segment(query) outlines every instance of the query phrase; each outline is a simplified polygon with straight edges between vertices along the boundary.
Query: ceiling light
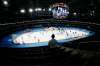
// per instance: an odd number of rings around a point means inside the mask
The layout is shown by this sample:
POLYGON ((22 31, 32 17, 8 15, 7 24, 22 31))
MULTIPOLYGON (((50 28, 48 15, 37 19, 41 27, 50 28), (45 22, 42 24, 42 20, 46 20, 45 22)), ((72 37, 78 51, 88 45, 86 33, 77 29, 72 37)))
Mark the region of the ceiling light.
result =
POLYGON ((20 11, 21 13, 25 13, 26 12, 25 9, 21 9, 20 11))
POLYGON ((31 8, 29 8, 29 12, 32 13, 33 11, 33 9, 31 8))

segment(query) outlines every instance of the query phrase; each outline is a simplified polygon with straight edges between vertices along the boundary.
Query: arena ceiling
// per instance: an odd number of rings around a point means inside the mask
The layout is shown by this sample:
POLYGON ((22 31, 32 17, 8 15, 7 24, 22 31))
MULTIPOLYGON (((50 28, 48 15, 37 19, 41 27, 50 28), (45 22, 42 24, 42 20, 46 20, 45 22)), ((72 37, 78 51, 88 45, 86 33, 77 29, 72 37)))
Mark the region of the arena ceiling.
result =
POLYGON ((0 0, 0 18, 5 17, 7 17, 12 16, 17 14, 15 13, 17 13, 19 9, 24 8, 27 10, 30 8, 37 8, 35 7, 47 8, 52 4, 60 2, 66 3, 69 7, 70 10, 73 11, 77 11, 77 9, 79 13, 80 9, 82 11, 88 11, 90 9, 91 10, 95 10, 97 14, 98 15, 100 11, 99 6, 100 8, 100 0, 0 0), (3 2, 6 1, 8 2, 3 2))

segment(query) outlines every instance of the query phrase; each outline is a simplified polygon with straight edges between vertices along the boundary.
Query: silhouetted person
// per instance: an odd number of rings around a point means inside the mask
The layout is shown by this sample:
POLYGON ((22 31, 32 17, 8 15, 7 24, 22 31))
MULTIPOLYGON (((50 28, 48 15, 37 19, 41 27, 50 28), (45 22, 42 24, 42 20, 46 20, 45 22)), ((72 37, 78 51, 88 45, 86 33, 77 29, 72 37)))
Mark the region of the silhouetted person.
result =
POLYGON ((55 48, 56 47, 58 43, 56 39, 55 38, 54 40, 55 36, 53 33, 51 36, 52 39, 48 42, 49 47, 51 48, 55 48))

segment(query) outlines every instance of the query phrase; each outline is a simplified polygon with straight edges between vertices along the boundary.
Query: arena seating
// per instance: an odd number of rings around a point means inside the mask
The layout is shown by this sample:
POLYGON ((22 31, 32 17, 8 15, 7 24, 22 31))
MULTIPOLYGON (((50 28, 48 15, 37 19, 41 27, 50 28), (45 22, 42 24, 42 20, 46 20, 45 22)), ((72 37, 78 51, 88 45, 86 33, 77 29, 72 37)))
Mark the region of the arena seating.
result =
MULTIPOLYGON (((97 61, 99 57, 100 53, 99 55, 99 42, 95 42, 83 43, 86 42, 89 40, 89 41, 93 39, 98 40, 96 36, 95 36, 90 39, 91 38, 87 38, 71 42, 63 44, 65 45, 54 49, 56 50, 54 51, 52 50, 48 47, 47 46, 41 47, 24 48, 0 48, 0 59, 3 63, 1 64, 4 64, 4 66, 5 66, 5 65, 4 63, 5 63, 9 65, 10 66, 54 66, 52 65, 59 66, 72 66, 70 65, 75 66, 73 65, 82 66, 95 66, 96 62, 94 61, 97 61), (95 45, 93 44, 97 45, 96 44, 98 45, 96 46, 95 47, 98 49, 95 51, 94 52, 95 48, 93 47, 91 47, 95 45)), ((17 30, 23 30, 18 28, 19 27, 25 26, 23 27, 24 29, 30 26, 32 26, 37 23, 32 23, 35 22, 35 21, 32 22, 27 22, 22 25, 22 23, 11 24, 7 25, 0 25, 1 28, 5 28, 4 29, 0 29, 1 33, 0 32, 0 36, 4 37, 6 35, 11 34, 11 33, 16 31, 17 30), (15 28, 12 30, 10 30, 10 28, 15 28)), ((75 23, 71 22, 70 25, 75 24, 75 25, 77 24, 81 24, 86 26, 87 23, 83 24, 85 23, 73 22, 75 23)), ((99 31, 99 27, 98 26, 94 27, 92 23, 92 27, 90 24, 90 27, 94 28, 98 29, 94 31, 100 32, 99 31)), ((37 24, 45 24, 52 25, 50 24, 49 23, 49 22, 45 23, 41 23, 42 21, 37 24)), ((54 23, 52 24, 58 24, 62 23, 64 22, 59 22, 57 23, 57 21, 54 23)), ((54 22, 52 21, 50 22, 50 23, 54 22)), ((100 35, 98 34, 100 33, 96 34, 96 35, 100 35)), ((68 23, 63 23, 66 24, 68 23)), ((48 19, 47 21, 49 21, 48 19)), ((93 28, 92 30, 94 30, 93 28)))
POLYGON ((41 47, 37 48, 33 48, 17 49, 8 49, 4 52, 9 52, 9 54, 7 53, 5 53, 2 55, 7 54, 9 55, 5 55, 6 57, 6 59, 2 58, 6 61, 3 62, 6 62, 12 66, 14 65, 15 66, 19 66, 23 65, 25 66, 30 65, 28 66, 35 65, 33 66, 37 65, 35 66, 39 65, 41 66, 45 66, 56 65, 57 66, 61 65, 59 66, 65 65, 75 65, 79 66, 84 65, 84 63, 94 57, 94 52, 85 50, 75 49, 62 46, 60 47, 54 49, 56 50, 52 50, 48 47, 44 47, 40 48, 41 47), (78 61, 75 61, 76 60, 78 61), (59 65, 58 64, 59 62, 59 65))

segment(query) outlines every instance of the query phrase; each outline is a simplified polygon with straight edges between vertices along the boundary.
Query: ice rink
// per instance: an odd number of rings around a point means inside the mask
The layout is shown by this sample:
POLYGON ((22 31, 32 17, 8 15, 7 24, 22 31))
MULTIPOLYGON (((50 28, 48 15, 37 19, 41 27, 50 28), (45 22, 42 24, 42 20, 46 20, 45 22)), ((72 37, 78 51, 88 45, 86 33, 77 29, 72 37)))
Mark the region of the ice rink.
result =
POLYGON ((26 29, 22 31, 17 32, 12 34, 8 37, 7 37, 3 40, 8 44, 9 44, 10 47, 20 47, 18 48, 27 47, 31 47, 44 46, 48 46, 48 42, 51 38, 51 35, 54 34, 55 34, 55 38, 59 43, 60 44, 66 42, 72 41, 80 39, 85 38, 92 35, 92 32, 88 30, 80 28, 72 27, 43 27, 41 28, 27 29, 26 29))
POLYGON ((49 27, 47 28, 42 28, 33 30, 29 29, 24 30, 23 33, 19 34, 21 35, 13 34, 12 36, 13 42, 16 44, 30 44, 34 43, 47 42, 51 39, 51 35, 54 34, 55 34, 55 39, 60 41, 61 40, 67 39, 66 40, 66 41, 70 41, 75 40, 82 38, 84 38, 88 36, 90 34, 89 31, 82 29, 81 30, 77 28, 67 28, 61 27, 63 28, 59 27, 60 28, 54 27, 49 27))

